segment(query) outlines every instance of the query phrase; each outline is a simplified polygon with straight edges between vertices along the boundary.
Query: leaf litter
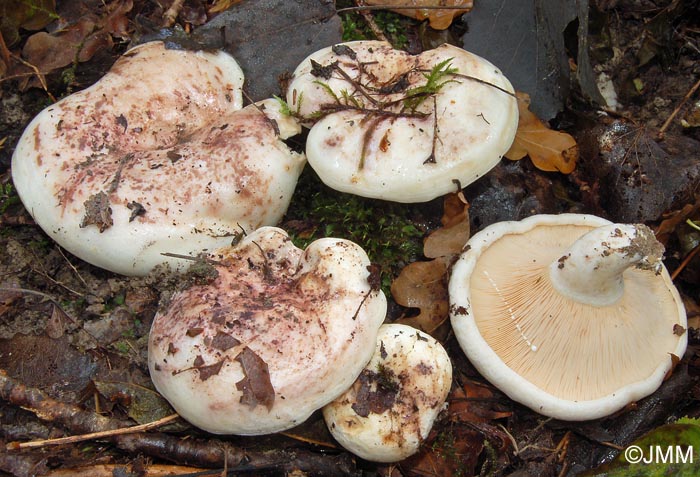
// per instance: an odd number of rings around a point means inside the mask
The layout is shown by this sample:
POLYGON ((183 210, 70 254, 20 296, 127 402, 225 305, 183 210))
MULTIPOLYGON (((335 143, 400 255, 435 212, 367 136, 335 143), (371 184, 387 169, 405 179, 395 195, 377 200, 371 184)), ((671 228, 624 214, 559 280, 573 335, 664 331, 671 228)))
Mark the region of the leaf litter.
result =
MULTIPOLYGON (((617 118, 624 128, 603 120, 603 131, 565 116, 558 121, 574 134, 568 137, 533 116, 524 99, 517 143, 509 155, 532 160, 503 164, 463 194, 446 196, 441 212, 436 202, 413 210, 417 230, 430 230, 423 242, 424 259, 410 264, 394 277, 391 291, 395 302, 389 319, 403 321, 437 335, 447 346, 460 373, 455 380, 448 407, 420 454, 395 466, 361 465, 381 475, 506 475, 519 469, 522 475, 565 475, 567 470, 584 470, 613 459, 618 451, 602 443, 610 441, 621 447, 680 413, 700 414, 693 397, 700 393, 690 376, 697 376, 697 333, 691 328, 690 360, 681 360, 675 373, 657 393, 612 418, 578 425, 548 421, 508 400, 477 374, 451 340, 447 317, 446 279, 449 266, 472 231, 485 227, 497 216, 483 213, 485 202, 511 204, 497 211, 499 221, 537 212, 588 211, 614 218, 623 216, 653 222, 667 247, 669 268, 679 264, 698 240, 685 220, 698 220, 696 162, 678 159, 696 149, 697 129, 671 129, 662 143, 656 143, 654 131, 642 132, 630 118, 617 118), (621 208, 616 201, 630 187, 639 187, 638 207, 621 208), (612 131, 619 149, 602 150, 594 145, 612 131), (602 172, 601 164, 616 164, 614 173, 602 172), (566 154, 579 147, 579 158, 566 154)), ((147 421, 170 412, 169 405, 158 400, 144 371, 146 334, 155 310, 177 286, 177 279, 161 271, 143 279, 129 279, 101 272, 66 255, 34 229, 12 192, 4 172, 2 205, 3 247, 0 304, 3 340, 0 350, 0 366, 20 382, 3 378, 3 385, 16 391, 13 399, 3 395, 3 423, 5 431, 26 440, 30 433, 17 413, 40 405, 31 399, 33 391, 46 390, 43 432, 85 432, 99 411, 109 416, 107 426, 121 426, 126 420, 147 421), (58 420, 66 404, 85 413, 70 419, 58 420), (38 290, 51 298, 30 297, 19 290, 38 290), (27 399, 16 400, 23 388, 27 399)), ((123 52, 124 42, 137 36, 133 26, 143 29, 149 19, 159 20, 166 8, 149 10, 138 0, 103 2, 86 13, 71 11, 64 26, 32 34, 55 21, 54 12, 42 2, 45 17, 19 21, 22 44, 7 41, 15 27, 1 29, 8 51, 2 54, 3 96, 9 87, 9 75, 24 81, 18 87, 64 88, 82 87, 80 74, 103 53, 123 52), (67 72, 69 87, 61 86, 60 76, 67 72)), ((110 459, 135 464, 137 453, 210 467, 245 461, 257 469, 304 469, 324 475, 357 475, 359 469, 342 453, 325 456, 314 451, 314 440, 330 448, 330 438, 316 427, 311 419, 309 431, 294 430, 270 440, 239 438, 223 443, 183 425, 180 429, 199 439, 175 439, 167 432, 111 440, 125 454, 110 459), (158 448, 171 450, 169 454, 154 452, 158 448)), ((623 55, 639 53, 633 61, 647 70, 627 69, 648 87, 674 71, 656 69, 675 45, 666 35, 661 49, 649 50, 650 44, 630 46, 623 55)), ((697 314, 698 258, 682 270, 679 281, 690 315, 697 314)), ((661 101, 639 97, 629 105, 639 123, 653 124, 664 111, 661 101)), ((176 26, 185 37, 201 21, 202 1, 187 2, 176 26)), ((641 23, 621 5, 609 19, 612 26, 622 18, 659 36, 658 22, 641 23)), ((53 464, 65 468, 95 462, 56 451, 53 464)), ((250 404, 267 405, 266 393, 248 383, 250 404)), ((233 12, 241 6, 225 0, 211 3, 208 21, 226 6, 233 12)), ((5 146, 0 153, 6 169, 14 137, 0 130, 5 146)), ((324 223, 304 222, 303 231, 324 231, 324 223)), ((242 56, 249 56, 258 39, 249 35, 242 56)), ((264 375, 264 366, 250 364, 250 375, 264 375)), ((264 30, 262 36, 272 44, 279 31, 264 30)), ((274 77, 264 91, 279 91, 278 77, 274 77)), ((299 56, 316 49, 307 44, 299 47, 299 56)), ((662 427, 653 439, 663 443, 666 429, 662 427)), ((678 22, 679 10, 662 10, 678 22)), ((260 24, 252 23, 243 33, 257 32, 260 24)), ((690 67, 681 59, 675 67, 684 72, 690 67)), ((688 30, 675 30, 688 42, 688 30)), ((274 54, 257 55, 277 63, 274 54)), ((2 470, 22 467, 4 462, 2 470)), ((450 16, 451 31, 460 19, 450 16)), ((209 31, 214 37, 223 21, 209 31)), ((607 16, 610 6, 596 12, 607 16)), ((264 59, 256 71, 266 71, 264 59)), ((680 96, 688 89, 678 86, 680 96)))

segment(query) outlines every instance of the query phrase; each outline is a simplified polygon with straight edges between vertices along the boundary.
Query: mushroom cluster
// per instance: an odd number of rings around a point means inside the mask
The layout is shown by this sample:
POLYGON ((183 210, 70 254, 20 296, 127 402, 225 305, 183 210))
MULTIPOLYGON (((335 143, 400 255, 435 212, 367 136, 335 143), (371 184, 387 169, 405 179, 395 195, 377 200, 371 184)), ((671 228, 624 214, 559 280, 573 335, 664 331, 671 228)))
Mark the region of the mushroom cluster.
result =
POLYGON ((513 399, 544 415, 566 420, 586 420, 607 416, 656 390, 673 365, 674 357, 681 358, 686 348, 686 315, 682 301, 662 262, 663 246, 657 242, 652 231, 643 225, 614 224, 591 214, 535 215, 519 222, 501 222, 485 228, 470 239, 452 269, 449 284, 450 309, 452 328, 464 352, 481 374, 513 399))
POLYGON ((194 254, 226 245, 242 230, 249 231, 261 226, 276 224, 285 213, 305 161, 304 155, 291 151, 282 140, 301 130, 292 117, 281 113, 278 100, 269 100, 242 108, 243 73, 234 59, 224 52, 213 53, 167 49, 161 41, 142 44, 126 52, 102 79, 88 88, 67 97, 39 113, 23 133, 12 158, 12 176, 16 189, 27 210, 50 237, 79 258, 108 270, 129 275, 144 275, 157 265, 166 262, 177 268, 183 262, 165 257, 161 253, 194 254))
POLYGON ((284 230, 272 227, 263 227, 244 237, 238 245, 220 249, 206 258, 215 275, 209 283, 193 285, 174 295, 166 308, 155 316, 149 339, 149 371, 156 388, 173 406, 181 416, 196 426, 213 433, 251 435, 271 433, 284 430, 301 423, 315 411, 339 396, 353 383, 373 354, 377 335, 386 313, 386 299, 375 283, 377 279, 364 250, 348 240, 326 238, 315 241, 303 251, 294 246, 284 230))
POLYGON ((459 48, 445 44, 417 55, 394 49, 389 43, 377 41, 355 41, 336 45, 314 52, 297 67, 287 90, 287 102, 305 124, 312 126, 306 144, 308 161, 324 183, 337 190, 367 197, 402 202, 425 202, 453 191, 456 183, 466 186, 485 174, 498 163, 513 141, 518 123, 518 109, 511 84, 496 67, 484 59, 459 48))

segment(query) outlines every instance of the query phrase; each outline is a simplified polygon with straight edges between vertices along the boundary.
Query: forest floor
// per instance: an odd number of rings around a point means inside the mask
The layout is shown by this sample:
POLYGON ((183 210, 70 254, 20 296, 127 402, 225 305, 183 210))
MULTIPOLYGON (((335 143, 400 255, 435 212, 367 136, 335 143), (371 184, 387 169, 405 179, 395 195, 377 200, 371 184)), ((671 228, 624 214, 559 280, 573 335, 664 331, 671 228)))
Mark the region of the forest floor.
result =
MULTIPOLYGON (((504 162, 464 191, 472 233, 500 220, 518 220, 537 213, 592 213, 617 222, 642 222, 652 227, 666 248, 665 263, 684 301, 688 317, 688 350, 657 392, 607 418, 575 423, 546 418, 512 401, 478 374, 460 350, 444 314, 429 330, 448 350, 456 372, 447 407, 418 455, 396 464, 376 464, 354 457, 332 440, 318 412, 304 425, 281 434, 254 437, 212 436, 177 420, 146 432, 104 436, 56 446, 43 441, 157 421, 174 413, 152 387, 147 366, 147 335, 161 299, 177 287, 182 276, 161 269, 144 277, 126 277, 101 270, 67 253, 47 236, 24 209, 12 183, 10 163, 16 142, 32 117, 54 101, 83 88, 100 78, 133 40, 155 33, 165 23, 187 32, 216 18, 211 4, 239 8, 238 2, 187 0, 170 22, 171 1, 124 0, 61 2, 57 11, 50 0, 15 1, 16 10, 3 25, 0 58, 0 431, 0 475, 290 475, 471 476, 664 475, 700 475, 700 437, 682 444, 694 446, 695 463, 677 466, 628 466, 619 463, 619 452, 650 431, 661 445, 672 445, 668 434, 681 434, 680 417, 700 418, 699 360, 700 291, 700 214, 700 9, 697 1, 601 0, 590 6, 588 48, 594 72, 608 74, 617 93, 617 104, 591 105, 574 79, 561 110, 548 124, 571 134, 579 145, 577 169, 568 174, 538 170, 528 158, 504 162), (28 39, 44 30, 48 35, 27 48, 28 39), (79 44, 84 52, 80 58, 63 50, 79 44), (38 441, 38 445, 19 448, 18 442, 38 441), (29 4, 46 16, 28 14, 29 4), (603 137, 612 137, 614 146, 604 147, 603 137)), ((423 260, 423 238, 441 226, 443 199, 423 204, 397 204, 354 197, 330 190, 307 166, 282 225, 302 245, 322 236, 349 238, 362 246, 382 271, 382 288, 390 295, 387 321, 410 321, 419 313, 392 300, 391 285, 409 263, 423 260)), ((374 38, 368 20, 394 43, 415 53, 438 41, 459 42, 468 22, 457 17, 448 31, 436 31, 421 22, 382 10, 372 10, 367 18, 354 11, 339 14, 345 39, 374 38)), ((568 50, 572 75, 576 68, 575 52, 568 50)))

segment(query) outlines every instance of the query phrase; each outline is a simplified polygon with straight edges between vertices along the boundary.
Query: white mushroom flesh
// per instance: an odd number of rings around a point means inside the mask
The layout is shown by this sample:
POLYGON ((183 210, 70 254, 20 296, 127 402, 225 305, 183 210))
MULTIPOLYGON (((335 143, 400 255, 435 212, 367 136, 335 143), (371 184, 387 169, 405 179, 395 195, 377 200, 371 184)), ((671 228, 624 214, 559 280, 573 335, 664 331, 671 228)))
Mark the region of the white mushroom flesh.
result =
POLYGON ((210 53, 166 49, 160 41, 141 45, 124 54, 101 80, 91 87, 70 96, 45 109, 28 126, 18 144, 12 160, 13 181, 26 208, 47 234, 75 255, 102 268, 129 275, 145 274, 158 264, 166 262, 176 267, 183 261, 167 259, 161 253, 194 254, 228 244, 235 233, 277 223, 286 210, 305 160, 303 155, 292 152, 280 139, 301 129, 292 119, 279 114, 279 102, 271 100, 241 110, 243 75, 235 60, 224 52, 210 53))
POLYGON ((417 452, 429 433, 439 413, 443 408, 451 386, 452 370, 450 359, 443 347, 431 336, 406 325, 388 324, 381 327, 373 357, 356 382, 344 394, 323 408, 324 418, 334 438, 346 449, 367 460, 382 462, 394 462, 404 459, 417 452))
POLYGON ((465 186, 482 176, 498 163, 513 141, 518 121, 518 112, 512 86, 499 70, 488 61, 454 46, 444 45, 417 55, 394 49, 387 42, 359 41, 322 49, 306 58, 295 71, 286 96, 290 107, 310 122, 317 120, 309 133, 306 150, 309 162, 324 182, 334 189, 363 196, 402 202, 423 202, 456 190, 456 184, 465 186), (441 71, 455 70, 432 83, 440 85, 435 93, 411 96, 428 83, 427 75, 444 61, 441 71))
POLYGON ((659 248, 651 245, 646 238, 637 239, 637 226, 612 225, 606 220, 590 215, 563 214, 559 216, 534 216, 519 222, 498 223, 474 235, 453 268, 449 285, 451 322, 460 345, 475 367, 489 380, 512 398, 545 415, 568 420, 592 419, 608 415, 656 390, 673 364, 672 354, 681 358, 687 344, 685 311, 681 300, 658 256, 659 248), (586 279, 579 282, 595 297, 595 289, 605 290, 606 286, 598 284, 597 272, 601 271, 603 283, 611 282, 611 270, 617 268, 624 279, 624 294, 608 305, 609 297, 582 304, 583 292, 573 297, 560 293, 552 282, 564 270, 576 276, 575 264, 584 264, 586 279), (641 255, 652 256, 650 266, 633 267, 641 255), (587 257, 572 257, 585 245, 587 257), (604 229, 584 235, 600 227, 604 229))
POLYGON ((209 256, 218 275, 210 283, 192 286, 174 295, 165 310, 156 314, 149 339, 149 369, 156 388, 170 402, 180 415, 196 426, 213 433, 251 435, 265 434, 284 430, 301 423, 313 412, 334 399, 350 386, 372 356, 378 330, 385 318, 386 301, 382 292, 372 285, 376 280, 367 257, 359 246, 346 240, 327 238, 315 241, 304 251, 295 247, 285 232, 273 227, 264 227, 245 237, 236 247, 220 250, 209 256), (246 368, 245 357, 251 358, 258 365, 246 368))

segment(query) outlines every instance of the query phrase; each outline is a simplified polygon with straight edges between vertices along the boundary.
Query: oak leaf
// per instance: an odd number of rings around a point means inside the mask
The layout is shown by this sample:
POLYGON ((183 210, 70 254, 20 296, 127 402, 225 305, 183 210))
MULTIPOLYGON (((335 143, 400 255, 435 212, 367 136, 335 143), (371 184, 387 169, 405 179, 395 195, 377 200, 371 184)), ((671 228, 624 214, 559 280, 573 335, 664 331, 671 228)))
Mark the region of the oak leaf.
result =
POLYGON ((455 17, 470 11, 473 6, 473 0, 370 0, 366 0, 364 4, 372 6, 381 6, 400 14, 420 21, 428 19, 432 28, 438 30, 443 30, 448 28, 455 17), (402 7, 416 7, 415 9, 411 8, 400 8, 392 9, 391 6, 402 7), (446 7, 451 7, 445 9, 433 8, 435 7, 446 7))
POLYGON ((530 157, 533 163, 538 169, 551 172, 558 171, 565 174, 571 173, 575 168, 578 157, 578 147, 574 138, 566 133, 550 129, 533 113, 529 110, 530 100, 529 95, 517 91, 519 114, 519 122, 515 139, 510 149, 504 156, 511 160, 521 160, 526 154, 530 157))
POLYGON ((448 267, 454 257, 460 252, 469 237, 469 227, 468 204, 461 192, 447 195, 444 200, 444 212, 441 220, 443 227, 436 229, 424 240, 424 255, 434 260, 411 263, 405 267, 391 285, 392 296, 399 305, 420 310, 418 315, 399 319, 397 322, 412 326, 428 333, 432 333, 447 320, 449 313, 447 282, 448 267))

